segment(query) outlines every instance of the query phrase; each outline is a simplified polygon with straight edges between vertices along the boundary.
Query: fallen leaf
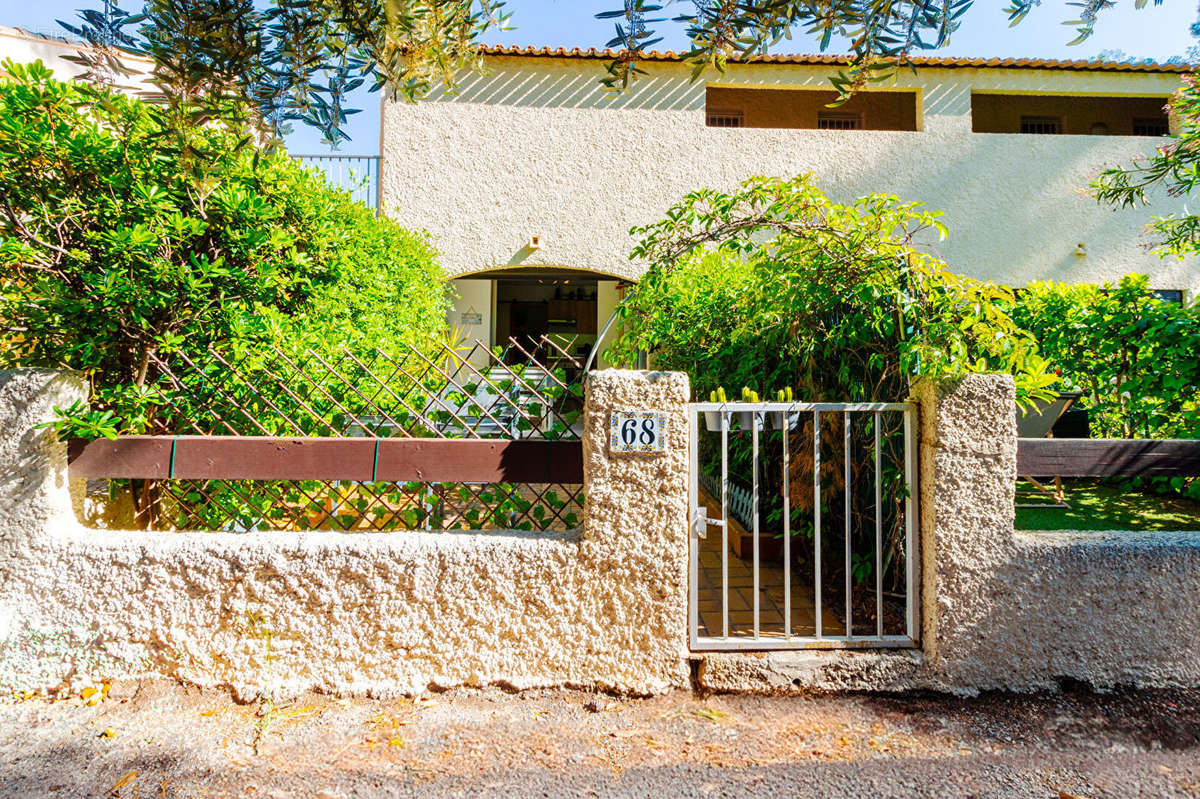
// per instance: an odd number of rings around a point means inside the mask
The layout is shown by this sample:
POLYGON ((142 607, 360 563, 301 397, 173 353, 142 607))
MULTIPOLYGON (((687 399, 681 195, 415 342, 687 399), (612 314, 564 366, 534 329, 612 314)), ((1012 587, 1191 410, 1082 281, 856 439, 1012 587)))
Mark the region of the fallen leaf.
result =
POLYGON ((275 720, 280 721, 298 718, 313 714, 317 708, 313 705, 310 705, 297 708, 283 708, 276 711, 275 716, 275 720))
POLYGON ((100 692, 95 688, 90 686, 83 689, 80 694, 81 699, 85 700, 85 701, 98 694, 100 692))
POLYGON ((99 737, 110 739, 114 737, 116 733, 114 729, 110 727, 104 729, 104 731, 100 733, 99 737))
POLYGON ((693 715, 710 721, 717 722, 727 721, 729 717, 727 713, 717 710, 705 707, 692 711, 693 715))
POLYGON ((388 745, 394 747, 402 747, 406 745, 405 740, 401 736, 397 735, 388 740, 388 745))
POLYGON ((133 770, 123 776, 114 784, 110 790, 110 794, 115 794, 120 790, 135 781, 139 773, 139 770, 133 770))

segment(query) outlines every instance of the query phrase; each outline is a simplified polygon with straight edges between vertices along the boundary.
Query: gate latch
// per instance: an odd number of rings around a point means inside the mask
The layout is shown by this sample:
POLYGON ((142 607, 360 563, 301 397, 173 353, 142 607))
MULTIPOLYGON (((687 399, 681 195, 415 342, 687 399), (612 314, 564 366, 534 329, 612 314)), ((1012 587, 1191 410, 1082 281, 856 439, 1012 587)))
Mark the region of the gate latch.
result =
POLYGON ((709 518, 707 514, 707 508, 702 506, 693 508, 692 521, 691 519, 692 533, 698 538, 707 538, 707 530, 710 525, 720 527, 725 523, 722 520, 709 518))

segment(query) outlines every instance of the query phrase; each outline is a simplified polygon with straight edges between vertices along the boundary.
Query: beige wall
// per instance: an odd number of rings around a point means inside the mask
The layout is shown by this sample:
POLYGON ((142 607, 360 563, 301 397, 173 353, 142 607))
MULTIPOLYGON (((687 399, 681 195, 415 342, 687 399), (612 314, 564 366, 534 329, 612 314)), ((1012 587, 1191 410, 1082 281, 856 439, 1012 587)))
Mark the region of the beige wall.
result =
MULTIPOLYGON (((619 281, 599 281, 597 295, 597 336, 602 330, 615 311, 620 299, 619 281)), ((607 368, 612 365, 603 355, 604 351, 619 337, 616 324, 602 341, 598 339, 597 345, 600 349, 596 357, 597 368, 607 368)))
POLYGON ((863 92, 834 109, 827 106, 837 100, 837 92, 814 89, 768 89, 709 86, 706 92, 706 112, 723 110, 743 113, 745 127, 766 128, 816 129, 820 112, 858 114, 864 129, 913 131, 918 129, 917 110, 918 99, 915 92, 881 91, 863 92))
POLYGON ((977 133, 1020 133, 1021 116, 1057 117, 1061 119, 1063 133, 1069 135, 1089 135, 1095 123, 1106 124, 1110 135, 1133 135, 1133 120, 1140 118, 1159 119, 1165 125, 1169 121, 1163 109, 1168 97, 1134 98, 1010 95, 984 94, 974 93, 972 97, 972 113, 973 131, 977 133))
MULTIPOLYGON (((450 281, 456 295, 447 318, 450 329, 466 340, 468 346, 474 346, 477 340, 490 349, 494 336, 495 322, 493 288, 493 281, 485 279, 460 279, 450 281), (468 314, 478 314, 480 319, 479 324, 469 324, 468 314)), ((489 365, 490 360, 486 352, 474 350, 471 359, 475 366, 484 366, 489 365)))
POLYGON ((21 369, 0 375, 0 690, 69 690, 98 679, 148 675, 230 687, 244 699, 267 693, 278 698, 309 690, 346 694, 394 695, 450 686, 496 684, 516 689, 567 684, 643 695, 688 685, 686 608, 687 380, 683 375, 604 371, 592 374, 587 387, 583 446, 587 501, 583 529, 572 533, 472 532, 353 534, 330 532, 247 533, 178 532, 166 533, 84 529, 73 517, 64 446, 51 431, 34 427, 87 393, 74 374, 21 369), (612 409, 665 411, 670 419, 668 452, 655 456, 612 456, 608 451, 608 419, 612 409))
MULTIPOLYGON (((76 78, 86 72, 84 67, 67 59, 78 52, 79 46, 66 41, 36 36, 14 28, 0 26, 0 60, 11 59, 19 63, 28 63, 39 60, 53 70, 55 77, 61 80, 76 78)), ((144 77, 114 75, 113 80, 117 85, 135 89, 150 89, 144 77)), ((145 75, 149 73, 152 63, 145 59, 129 56, 123 60, 126 65, 145 75)))
MULTIPOLYGON (((688 473, 687 378, 679 374, 607 370, 593 373, 586 387, 583 452, 587 498, 584 527, 576 533, 161 533, 84 529, 73 516, 63 444, 39 425, 86 393, 79 378, 63 372, 18 369, 0 375, 0 690, 67 690, 97 679, 147 675, 230 687, 245 698, 268 693, 278 698, 311 689, 341 694, 419 693, 431 687, 496 684, 517 688, 570 685, 637 693, 660 692, 689 685, 687 638, 688 473), (613 410, 659 410, 668 417, 666 453, 619 456, 608 451, 608 423, 613 410)), ((699 686, 717 690, 935 690, 955 692, 1053 689, 1066 677, 1104 688, 1200 685, 1200 533, 1017 533, 1013 529, 1016 458, 1015 392, 1011 377, 987 375, 915 388, 921 409, 920 471, 921 651, 701 654, 697 658, 699 686)))
MULTIPOLYGON (((914 75, 904 70, 887 89, 918 93, 922 131, 824 131, 708 128, 705 124, 706 90, 704 82, 691 83, 682 65, 651 63, 631 94, 609 97, 598 83, 602 61, 499 57, 488 59, 489 75, 466 75, 457 95, 437 94, 420 104, 387 103, 383 115, 384 199, 403 224, 430 229, 452 274, 516 263, 574 266, 636 278, 644 266, 630 262, 630 227, 655 221, 682 195, 701 186, 727 190, 752 174, 788 176, 811 171, 833 198, 846 201, 873 191, 889 192, 945 212, 950 239, 924 242, 960 273, 1020 285, 1034 279, 1111 280, 1133 270, 1151 273, 1154 287, 1200 290, 1200 268, 1195 261, 1164 261, 1147 252, 1142 231, 1150 216, 1183 208, 1183 199, 1155 196, 1152 208, 1112 211, 1079 191, 1101 166, 1127 163, 1153 143, 1145 138, 971 133, 971 93, 978 92, 1167 96, 1179 85, 1180 75, 1008 69, 922 68, 914 75), (533 232, 543 237, 543 246, 532 253, 521 248, 533 232), (1086 244, 1087 256, 1075 255, 1078 243, 1086 244)), ((827 90, 829 71, 821 67, 733 64, 719 80, 722 86, 827 90)))

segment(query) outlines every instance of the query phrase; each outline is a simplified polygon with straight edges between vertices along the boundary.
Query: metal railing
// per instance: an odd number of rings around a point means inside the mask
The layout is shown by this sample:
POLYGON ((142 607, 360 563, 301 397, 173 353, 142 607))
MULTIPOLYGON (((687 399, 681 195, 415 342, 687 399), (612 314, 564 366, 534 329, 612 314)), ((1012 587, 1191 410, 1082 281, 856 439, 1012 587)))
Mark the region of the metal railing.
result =
POLYGON ((914 647, 919 637, 917 611, 916 406, 908 403, 726 403, 693 403, 690 407, 690 506, 691 510, 689 626, 692 650, 914 647), (749 524, 744 527, 730 512, 734 474, 750 487, 749 524), (775 526, 764 530, 764 501, 775 526), (826 595, 841 592, 841 602, 825 602, 826 595), (708 536, 712 527, 720 530, 720 544, 708 536))
POLYGON ((307 166, 319 168, 323 171, 330 184, 350 192, 354 199, 362 202, 371 208, 380 211, 380 155, 303 154, 293 154, 292 157, 307 166))

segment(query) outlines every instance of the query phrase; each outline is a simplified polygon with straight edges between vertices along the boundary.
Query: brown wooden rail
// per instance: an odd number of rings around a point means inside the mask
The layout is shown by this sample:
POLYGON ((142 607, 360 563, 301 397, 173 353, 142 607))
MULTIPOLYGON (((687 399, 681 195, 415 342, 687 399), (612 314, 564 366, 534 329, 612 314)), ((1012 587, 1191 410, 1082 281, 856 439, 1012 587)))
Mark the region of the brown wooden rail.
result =
POLYGON ((1020 475, 1075 477, 1200 476, 1200 440, 1186 439, 1091 439, 1019 438, 1016 469, 1020 475))
POLYGON ((435 482, 583 483, 582 445, 581 441, 442 439, 299 438, 215 436, 127 436, 112 440, 70 440, 68 447, 70 477, 170 479, 416 481, 435 482))

